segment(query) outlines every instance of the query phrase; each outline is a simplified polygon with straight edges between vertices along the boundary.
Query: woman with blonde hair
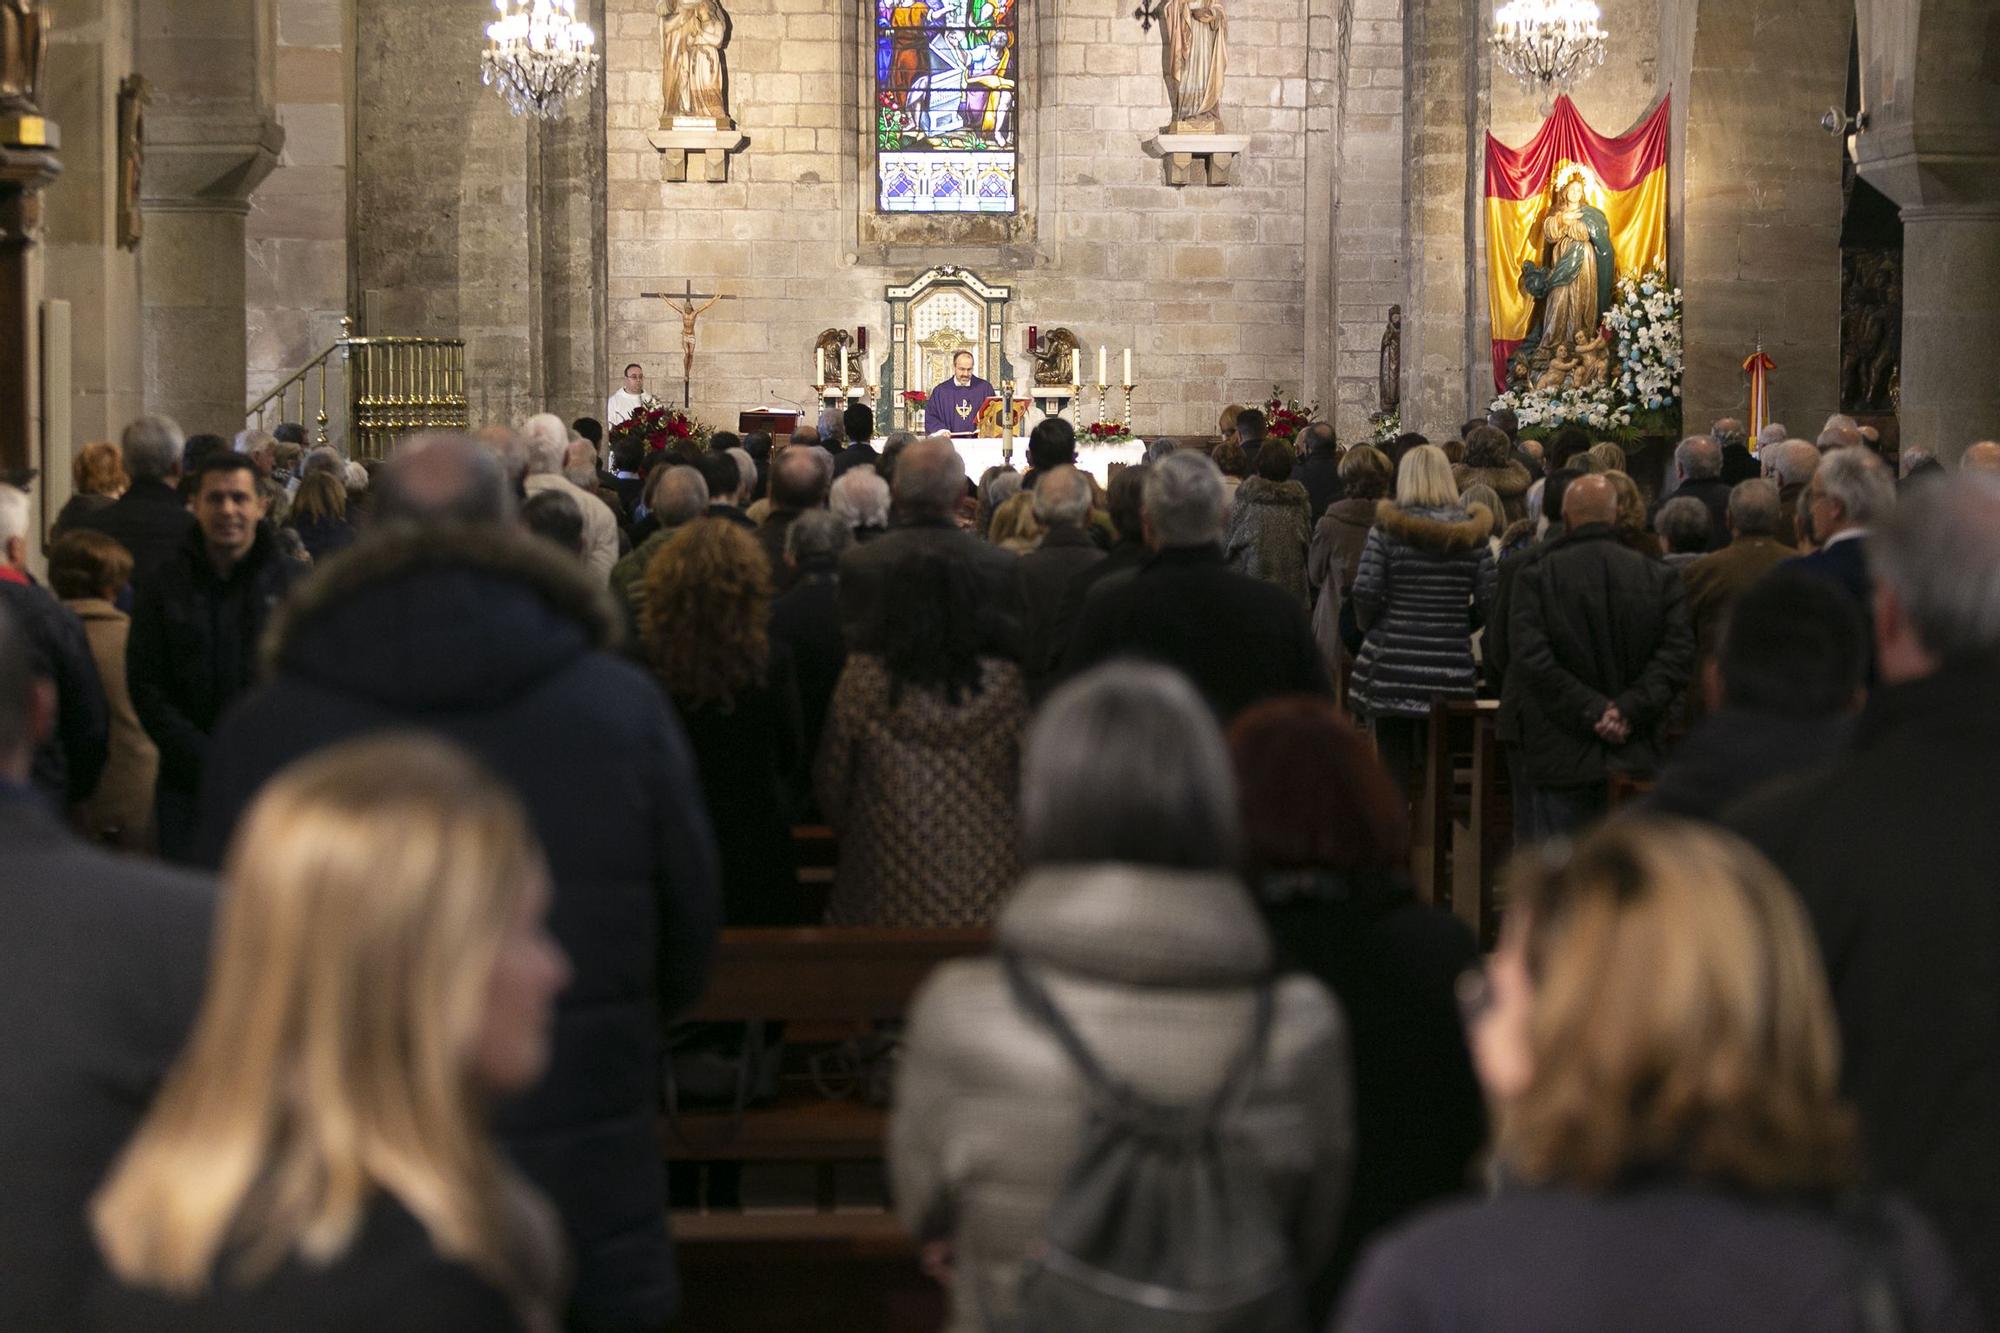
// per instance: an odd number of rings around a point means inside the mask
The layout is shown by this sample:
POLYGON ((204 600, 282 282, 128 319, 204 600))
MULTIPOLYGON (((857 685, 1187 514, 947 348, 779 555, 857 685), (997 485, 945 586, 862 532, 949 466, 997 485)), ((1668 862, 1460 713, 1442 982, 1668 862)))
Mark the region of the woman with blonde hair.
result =
POLYGON ((129 488, 129 478, 124 469, 121 450, 118 445, 103 441, 87 443, 77 451, 72 462, 72 495, 60 511, 51 529, 51 540, 61 536, 85 516, 107 507, 129 488))
POLYGON ((307 475, 298 485, 284 524, 297 532, 303 546, 316 564, 350 547, 357 537, 356 530, 348 519, 348 494, 343 481, 330 472, 315 470, 307 475))
POLYGON ((1471 641, 1475 619, 1483 622, 1495 596, 1495 568, 1489 542, 1496 516, 1480 505, 1462 505, 1450 462, 1439 447, 1422 443, 1405 454, 1395 474, 1395 501, 1382 500, 1363 549, 1351 595, 1357 623, 1365 637, 1355 661, 1349 698, 1356 713, 1370 721, 1386 767, 1404 791, 1416 764, 1422 729, 1435 699, 1470 699, 1476 694, 1477 672, 1471 641))
POLYGON ((1035 516, 1032 492, 1019 491, 1003 503, 994 511, 988 531, 988 539, 994 546, 1019 554, 1025 554, 1038 548, 1045 530, 1035 516))
POLYGON ((486 1128, 488 1101, 537 1083, 548 1061, 553 997, 567 982, 567 962, 542 925, 550 894, 547 869, 517 801, 462 752, 436 739, 381 737, 346 743, 298 764, 273 780, 249 811, 225 863, 212 971, 190 1044, 90 1210, 109 1278, 91 1298, 83 1325, 100 1333, 161 1329, 238 1330, 554 1330, 560 1271, 554 1216, 498 1153, 486 1128))
POLYGON ((722 518, 703 518, 678 531, 653 557, 644 576, 641 625, 645 654, 677 709, 691 743, 720 853, 725 922, 734 926, 799 924, 801 915, 790 829, 792 810, 804 781, 803 724, 794 660, 784 641, 769 634, 773 586, 769 561, 754 533, 722 518))
POLYGON ((1495 1159, 1504 1184, 1495 1198, 1431 1214, 1377 1245, 1349 1292, 1343 1331, 1791 1329, 1970 1333, 1981 1326, 1971 1301, 1929 1225, 1901 1203, 1859 1197, 1854 1116, 1838 1094, 1838 1037, 1824 974, 1801 906, 1775 869, 1742 840, 1682 821, 1625 820, 1605 826, 1573 848, 1520 858, 1510 873, 1508 923, 1484 977, 1462 987, 1477 1069, 1496 1117, 1495 1159))
POLYGON ((1608 470, 1601 473, 1612 486, 1616 496, 1616 514, 1614 525, 1619 543, 1650 558, 1659 559, 1664 555, 1664 548, 1658 536, 1649 529, 1645 502, 1636 482, 1624 471, 1608 470))

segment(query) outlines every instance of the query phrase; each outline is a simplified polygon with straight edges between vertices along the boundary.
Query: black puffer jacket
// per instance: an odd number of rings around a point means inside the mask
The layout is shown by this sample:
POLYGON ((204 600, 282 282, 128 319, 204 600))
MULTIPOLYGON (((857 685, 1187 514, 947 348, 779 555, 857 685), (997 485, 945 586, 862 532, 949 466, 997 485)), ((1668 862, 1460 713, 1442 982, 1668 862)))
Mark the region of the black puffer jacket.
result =
POLYGON ((1505 700, 1518 717, 1527 776, 1537 786, 1555 788, 1585 786, 1605 780, 1611 772, 1651 772, 1660 762, 1662 725, 1691 678, 1695 646, 1678 573, 1622 545, 1610 524, 1589 524, 1565 534, 1522 565, 1512 587, 1505 700), (1595 724, 1613 703, 1631 726, 1628 739, 1615 747, 1596 735, 1595 724))
POLYGON ((555 887, 549 925, 573 965, 573 982, 558 1000, 553 1062, 540 1086, 502 1109, 497 1128, 509 1153, 561 1210, 575 1266, 574 1330, 654 1330, 668 1323, 678 1304, 656 1127, 661 1022, 701 994, 720 915, 715 848, 684 735, 656 683, 611 651, 617 619, 604 585, 552 546, 512 529, 377 530, 319 574, 288 607, 272 641, 272 679, 234 708, 212 741, 204 792, 201 846, 212 861, 261 783, 292 760, 350 737, 387 728, 420 726, 463 744, 520 795, 548 857, 555 887))
POLYGON ((1365 639, 1353 669, 1351 698, 1356 710, 1368 716, 1427 717, 1433 699, 1472 699, 1478 673, 1470 644, 1476 616, 1482 622, 1490 609, 1495 589, 1495 570, 1488 541, 1494 517, 1482 506, 1410 509, 1383 500, 1366 541, 1351 594, 1365 639))

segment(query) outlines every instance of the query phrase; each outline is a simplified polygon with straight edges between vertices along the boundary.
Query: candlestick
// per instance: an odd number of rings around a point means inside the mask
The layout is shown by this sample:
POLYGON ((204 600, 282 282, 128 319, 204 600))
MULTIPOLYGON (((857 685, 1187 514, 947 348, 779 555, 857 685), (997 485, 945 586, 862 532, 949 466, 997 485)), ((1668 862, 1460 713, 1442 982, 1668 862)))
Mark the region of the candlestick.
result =
POLYGON ((849 388, 851 365, 849 359, 842 348, 840 357, 841 367, 840 386, 843 393, 849 388))
POLYGON ((1071 354, 1072 384, 1073 396, 1080 398, 1082 386, 1081 361, 1081 349, 1072 349, 1071 354))
POLYGON ((1123 383, 1128 387, 1133 383, 1132 362, 1132 349, 1128 348, 1124 349, 1123 360, 1123 383))
POLYGON ((1100 422, 1106 420, 1107 403, 1106 394, 1107 386, 1100 382, 1099 389, 1099 407, 1096 420, 1100 422))
POLYGON ((1107 366, 1108 349, 1100 344, 1098 360, 1097 383, 1101 391, 1108 386, 1107 366))
POLYGON ((1124 398, 1123 421, 1126 431, 1130 433, 1132 425, 1132 399, 1135 386, 1128 382, 1124 387, 1124 398))

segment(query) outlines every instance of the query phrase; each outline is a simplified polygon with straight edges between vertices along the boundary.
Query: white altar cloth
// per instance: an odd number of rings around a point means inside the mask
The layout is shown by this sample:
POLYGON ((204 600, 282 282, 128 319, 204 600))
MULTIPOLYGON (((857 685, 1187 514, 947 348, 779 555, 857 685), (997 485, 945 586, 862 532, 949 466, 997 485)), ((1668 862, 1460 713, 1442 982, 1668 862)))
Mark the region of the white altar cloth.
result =
MULTIPOLYGON (((1093 477, 1102 486, 1109 486, 1111 464, 1135 465, 1144 462, 1145 441, 1136 439, 1112 444, 1092 444, 1079 440, 1077 448, 1078 466, 1093 477)), ((1004 440, 997 438, 954 438, 952 442, 964 464, 968 478, 976 484, 988 468, 1002 465, 1004 440)), ((1026 439, 1017 437, 1013 442, 1013 465, 1016 470, 1025 472, 1028 467, 1026 439)), ((879 438, 875 443, 878 450, 885 442, 879 438)))

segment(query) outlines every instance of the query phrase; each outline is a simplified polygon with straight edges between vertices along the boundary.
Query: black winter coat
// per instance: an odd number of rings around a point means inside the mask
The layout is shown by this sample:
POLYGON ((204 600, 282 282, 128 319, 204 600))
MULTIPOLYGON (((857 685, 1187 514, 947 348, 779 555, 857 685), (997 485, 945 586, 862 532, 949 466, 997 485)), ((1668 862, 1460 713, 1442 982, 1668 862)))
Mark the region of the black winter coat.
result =
POLYGON ((1637 812, 1664 814, 1718 822, 1729 807, 1764 785, 1829 761, 1845 748, 1853 731, 1853 719, 1845 715, 1825 718, 1795 717, 1725 707, 1701 720, 1672 751, 1652 790, 1629 808, 1637 812))
POLYGON ((1217 546, 1169 548, 1155 553, 1134 576, 1105 579, 1088 597, 1062 667, 1065 677, 1106 661, 1128 655, 1160 662, 1184 673, 1225 721, 1255 703, 1292 693, 1331 694, 1331 686, 1305 610, 1297 600, 1276 586, 1229 569, 1217 546))
POLYGON ((839 618, 837 573, 830 561, 824 566, 812 565, 801 571, 797 582, 772 604, 770 636, 774 644, 782 643, 789 652, 795 669, 803 737, 802 781, 809 772, 817 751, 830 704, 847 656, 839 618))
POLYGON ((181 548, 196 524, 179 491, 158 481, 134 480, 125 493, 109 505, 75 517, 75 529, 97 531, 118 541, 134 558, 132 585, 138 590, 162 564, 181 548))
POLYGON ((1495 593, 1495 569, 1488 540, 1495 518, 1483 507, 1406 510, 1383 500, 1365 543, 1350 597, 1366 637, 1354 665, 1350 696, 1355 710, 1367 716, 1428 717, 1433 699, 1471 699, 1476 693, 1477 671, 1470 644, 1473 627, 1487 617, 1495 593))
POLYGON ((1612 526, 1593 523, 1568 532, 1522 564, 1512 588, 1505 692, 1518 718, 1526 775, 1537 787, 1585 787, 1605 780, 1611 772, 1651 773, 1660 762, 1663 724, 1693 675, 1694 641, 1678 573, 1621 545, 1612 526), (1630 725, 1629 739, 1615 747, 1597 736, 1593 727, 1613 703, 1630 725))
MULTIPOLYGON (((223 578, 214 571, 199 527, 191 527, 183 543, 138 590, 127 647, 128 685, 136 713, 160 752, 159 788, 190 796, 198 790, 210 737, 226 706, 256 679, 261 640, 282 599, 310 569, 279 554, 271 527, 260 523, 251 551, 223 578)), ((172 843, 169 829, 161 828, 163 846, 172 843)))
POLYGON ((203 987, 209 944, 213 892, 205 881, 134 859, 106 855, 84 844, 31 795, 0 789, 0 1014, 0 1063, 7 1084, 0 1108, 0 1325, 11 1333, 72 1333, 77 1307, 97 1262, 86 1218, 86 1203, 137 1126, 193 1022, 203 987))
POLYGON ((662 1024, 703 990, 720 915, 714 844, 684 734, 655 680, 613 652, 617 620, 606 590, 582 565, 527 534, 495 526, 378 529, 304 588, 275 630, 272 680, 240 702, 214 738, 204 792, 201 848, 214 859, 261 784, 292 760, 348 738, 388 728, 423 727, 464 745, 520 795, 548 857, 555 886, 549 926, 571 961, 574 980, 558 1000, 552 1065, 539 1087, 503 1108, 497 1126, 504 1146, 561 1213, 576 1270, 572 1323, 590 1330, 658 1329, 678 1306, 656 1129, 662 1024))
POLYGON ((1818 936, 1841 1029, 1843 1089, 1858 1107, 1871 1171, 1886 1187, 1907 1194, 1938 1228, 1981 1294, 1988 1320, 2000 1328, 2000 1059, 2000 763, 2000 659, 1951 666, 1930 678, 1877 690, 1862 713, 1852 749, 1838 760, 1759 794, 1730 812, 1728 821, 1767 854, 1798 891, 1818 936))
POLYGON ((1340 455, 1336 448, 1322 446, 1307 453, 1295 464, 1290 479, 1301 483, 1307 490, 1311 507, 1310 525, 1316 525, 1329 505, 1344 498, 1345 490, 1338 473, 1340 455))
POLYGON ((1107 557, 1081 528, 1068 527, 1051 529, 1036 549, 1017 558, 1025 622, 1023 664, 1031 699, 1039 699, 1045 691, 1067 645, 1063 615, 1071 582, 1079 575, 1103 562, 1107 557))
POLYGON ((900 522, 876 539, 848 548, 839 565, 841 617, 850 652, 878 651, 882 640, 880 624, 888 581, 897 563, 906 555, 933 552, 965 563, 976 576, 981 596, 982 654, 1020 661, 1024 618, 1017 569, 1018 557, 965 532, 947 519, 900 522))
POLYGON ((1719 551, 1730 543, 1732 536, 1727 517, 1727 504, 1732 484, 1719 477, 1685 481, 1670 493, 1660 498, 1660 504, 1675 498, 1690 497, 1699 500, 1708 508, 1711 522, 1711 535, 1707 551, 1719 551))
POLYGON ((34 670, 55 685, 57 709, 55 732, 35 751, 32 774, 35 785, 55 807, 62 810, 91 796, 107 763, 110 723, 108 703, 82 621, 45 587, 0 578, 0 598, 28 643, 34 670))

